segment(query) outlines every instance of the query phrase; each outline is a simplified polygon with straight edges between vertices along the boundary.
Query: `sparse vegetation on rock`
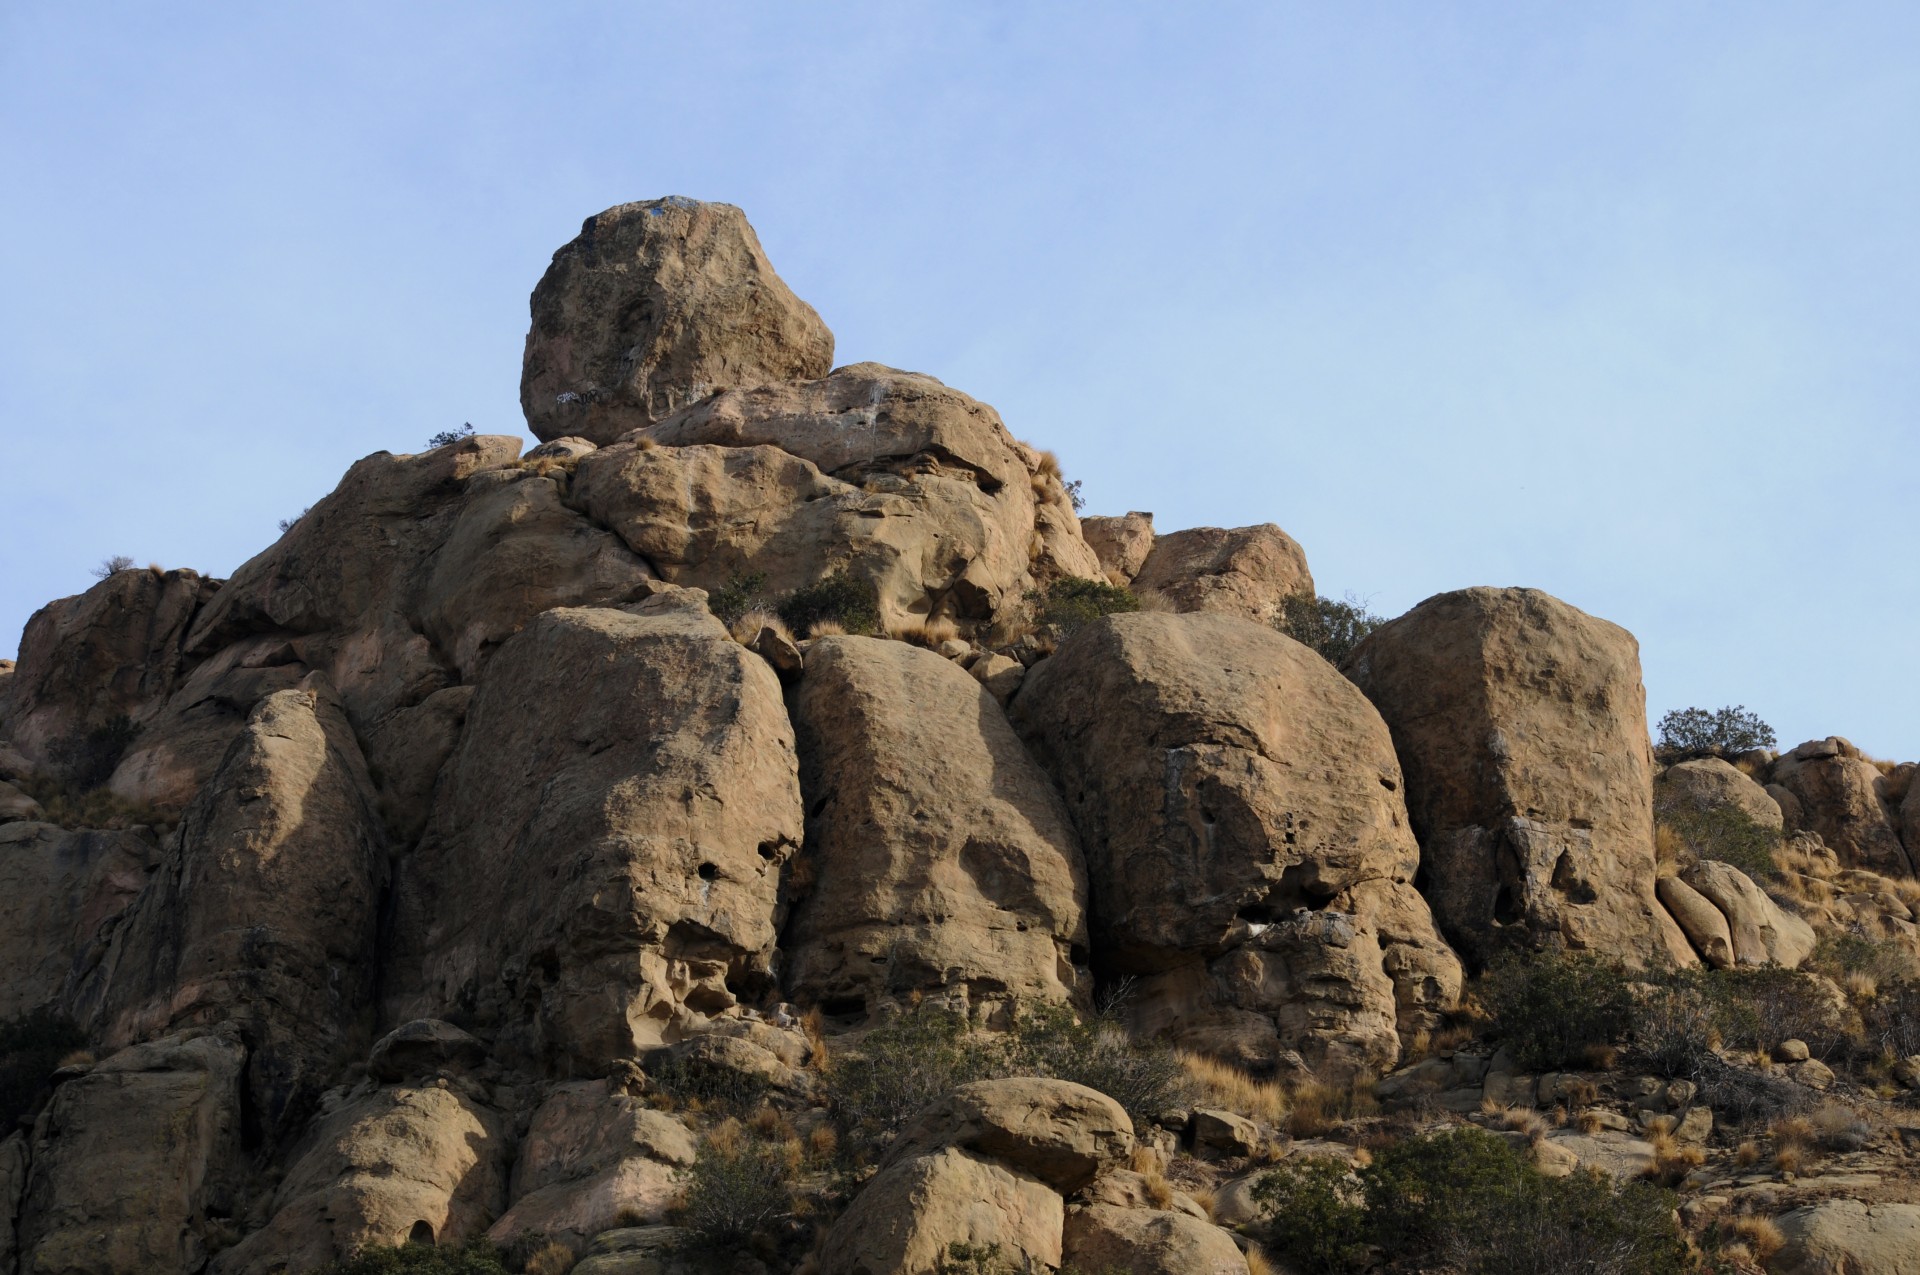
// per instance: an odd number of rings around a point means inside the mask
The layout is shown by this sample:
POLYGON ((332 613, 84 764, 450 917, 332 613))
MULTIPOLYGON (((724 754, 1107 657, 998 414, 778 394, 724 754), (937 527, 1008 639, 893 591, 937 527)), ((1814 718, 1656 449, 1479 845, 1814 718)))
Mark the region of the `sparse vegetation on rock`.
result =
POLYGON ((1773 748, 1778 744, 1775 732, 1756 714, 1740 704, 1711 710, 1694 707, 1671 710, 1658 722, 1656 746, 1664 760, 1677 761, 1692 757, 1714 756, 1730 758, 1754 749, 1773 748))
POLYGON ((1370 634, 1385 622, 1384 618, 1368 611, 1364 603, 1350 595, 1343 601, 1302 591, 1289 595, 1283 601, 1273 623, 1281 632, 1309 647, 1337 666, 1370 634))

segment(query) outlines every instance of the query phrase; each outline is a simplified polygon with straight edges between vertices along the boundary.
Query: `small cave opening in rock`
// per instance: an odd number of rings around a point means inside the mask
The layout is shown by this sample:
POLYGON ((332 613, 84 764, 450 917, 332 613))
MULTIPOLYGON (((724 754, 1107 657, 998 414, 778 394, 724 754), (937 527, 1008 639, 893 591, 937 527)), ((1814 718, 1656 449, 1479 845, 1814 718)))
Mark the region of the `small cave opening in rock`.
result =
POLYGON ((698 875, 700 879, 710 882, 719 879, 720 871, 717 865, 712 863, 702 863, 698 869, 698 875))
POLYGON ((432 1246, 435 1242, 435 1235, 433 1226, 427 1220, 418 1220, 413 1225, 409 1233, 407 1243, 413 1245, 432 1246))

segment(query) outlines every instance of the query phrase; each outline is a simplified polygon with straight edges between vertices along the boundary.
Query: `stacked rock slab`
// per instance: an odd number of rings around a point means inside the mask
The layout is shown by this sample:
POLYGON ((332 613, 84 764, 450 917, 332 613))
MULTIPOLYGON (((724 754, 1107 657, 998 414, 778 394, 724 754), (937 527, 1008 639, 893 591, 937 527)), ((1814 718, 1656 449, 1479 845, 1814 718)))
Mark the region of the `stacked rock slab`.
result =
POLYGON ((1045 774, 1032 762, 989 691, 952 661, 905 643, 858 637, 829 637, 812 643, 793 703, 809 819, 790 897, 794 911, 782 945, 792 999, 838 1012, 868 1012, 889 1001, 904 1005, 917 995, 957 995, 964 1005, 984 1009, 1018 1000, 1068 1001, 1083 987, 1085 879, 1077 838, 1045 774))
POLYGON ((1882 799, 1887 777, 1850 742, 1837 736, 1803 743, 1773 762, 1769 773, 1773 783, 1785 788, 1798 802, 1809 830, 1818 833, 1844 864, 1890 876, 1913 876, 1916 871, 1911 847, 1903 844, 1899 831, 1900 815, 1882 799))
POLYGON ((1661 954, 1679 964, 1696 963, 1692 948, 1655 898, 1651 756, 1636 642, 1629 633, 1536 590, 1476 588, 1435 596, 1374 632, 1346 661, 1345 670, 1385 717, 1407 779, 1406 801, 1423 853, 1422 889, 1446 935, 1478 962, 1508 947, 1558 944, 1640 965, 1661 954))
POLYGON ((1385 725, 1363 696, 1318 655, 1267 627, 1225 615, 1140 613, 1109 617, 1086 626, 1033 671, 1014 704, 1014 723, 1060 787, 1088 858, 1096 962, 1112 973, 1144 976, 1133 1009, 1140 1027, 1269 1072, 1296 1049, 1308 1066, 1336 1073, 1385 1069, 1399 1054, 1396 1030, 1428 1027, 1459 991, 1459 969, 1412 886, 1419 855, 1400 800, 1401 775, 1385 725))

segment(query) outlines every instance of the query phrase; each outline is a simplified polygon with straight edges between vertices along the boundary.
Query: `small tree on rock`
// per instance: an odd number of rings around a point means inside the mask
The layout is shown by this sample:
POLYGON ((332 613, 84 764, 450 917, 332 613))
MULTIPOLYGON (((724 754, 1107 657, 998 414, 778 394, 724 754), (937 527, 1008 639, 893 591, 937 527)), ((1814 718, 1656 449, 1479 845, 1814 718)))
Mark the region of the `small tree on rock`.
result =
POLYGON ((1776 747, 1777 739, 1773 729, 1741 704, 1711 711, 1696 707, 1670 711, 1659 721, 1657 751, 1663 760, 1670 761, 1709 756, 1730 757, 1755 749, 1776 747))

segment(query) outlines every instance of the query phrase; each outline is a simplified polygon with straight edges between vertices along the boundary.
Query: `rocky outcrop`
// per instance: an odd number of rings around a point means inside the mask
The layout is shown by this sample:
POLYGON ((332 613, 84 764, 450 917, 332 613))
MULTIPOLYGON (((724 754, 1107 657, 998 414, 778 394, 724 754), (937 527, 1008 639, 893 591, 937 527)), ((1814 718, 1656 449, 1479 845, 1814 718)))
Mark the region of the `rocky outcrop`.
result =
POLYGON ((1125 1209, 1097 1204, 1075 1208, 1066 1218, 1063 1258, 1077 1269, 1093 1271, 1123 1270, 1135 1275, 1246 1275, 1249 1263, 1226 1231, 1180 1212, 1148 1209, 1125 1209))
POLYGON ((260 703, 214 778, 189 809, 169 853, 127 920, 115 947, 99 1025, 109 1043, 131 1042, 167 1030, 224 1023, 240 1029, 251 1045, 246 1084, 256 1119, 270 1132, 283 1132, 283 1122, 302 1118, 340 1064, 363 1055, 371 1039, 378 904, 387 861, 372 790, 355 738, 325 680, 316 676, 300 689, 278 692, 260 703))
POLYGON ((449 1016, 492 1040, 507 1056, 595 1072, 648 1046, 680 1038, 713 1014, 770 991, 779 871, 800 840, 802 819, 793 741, 777 678, 762 660, 731 641, 694 594, 671 590, 628 611, 577 607, 549 611, 496 652, 473 698, 459 745, 436 790, 435 810, 420 847, 398 870, 395 963, 388 1009, 394 1019, 449 1016))
POLYGON ((1400 801, 1401 774, 1384 724, 1359 692, 1313 652, 1263 626, 1230 616, 1136 613, 1088 624, 1031 673, 1014 706, 1015 725, 1059 785, 1081 836, 1093 889, 1095 958, 1112 971, 1146 976, 1135 1005, 1142 1024, 1255 1067, 1273 1069, 1289 1049, 1333 1071, 1388 1067, 1399 1053, 1395 1025, 1422 1026, 1458 993, 1459 971, 1411 886, 1419 856, 1400 801))
POLYGON ((948 1148, 932 1153, 910 1156, 889 1163, 865 1186, 833 1228, 820 1252, 820 1275, 932 1275, 944 1267, 954 1244, 999 1250, 1051 1268, 1060 1265, 1064 1205, 1060 1195, 1037 1178, 963 1149, 948 1148))
POLYGON ((1682 808, 1696 811, 1735 810, 1756 825, 1777 832, 1784 826, 1780 805, 1761 785, 1729 763, 1718 758, 1703 758, 1679 763, 1661 772, 1655 783, 1655 807, 1657 812, 1682 808))
POLYGON ((984 1010, 1019 998, 1064 1001, 1084 993, 1086 883, 1078 843, 1062 804, 988 692, 956 664, 915 646, 870 638, 833 637, 813 642, 793 704, 808 812, 805 847, 794 867, 793 914, 783 942, 792 999, 842 1014, 949 992, 984 1010))
POLYGON ((22 1275, 191 1271, 201 1268, 221 1220, 234 1216, 240 1188, 242 1119, 239 1079, 245 1050, 228 1037, 176 1035, 120 1051, 57 1089, 49 1109, 35 1125, 16 1238, 22 1275))
POLYGON ((1704 963, 1712 969, 1727 969, 1736 963, 1730 928, 1726 916, 1706 897, 1678 876, 1661 876, 1656 883, 1657 898, 1679 926, 1704 963))
POLYGON ((1712 860, 1701 860, 1682 871, 1683 882, 1713 904, 1726 919, 1735 960, 1744 965, 1778 964, 1787 968, 1795 968, 1812 953, 1817 939, 1808 922, 1782 909, 1749 878, 1732 865, 1712 860))
POLYGON ((1899 818, 1880 797, 1885 781, 1878 768, 1846 739, 1832 737, 1803 743, 1772 763, 1769 777, 1798 799, 1807 829, 1817 833, 1846 865, 1892 876, 1914 876, 1915 864, 1897 829, 1899 818))
POLYGON ((509 1129, 497 1114, 448 1088, 383 1088, 346 1101, 323 1116, 272 1198, 270 1222, 215 1260, 214 1275, 298 1275, 342 1259, 367 1246, 461 1241, 481 1233, 504 1205, 509 1129))
POLYGON ((1127 1160, 1135 1145, 1132 1121, 1117 1101, 1083 1085, 1038 1076, 976 1082, 962 1086, 925 1108, 901 1134, 890 1153, 896 1159, 949 1147, 975 1152, 1037 1177, 1058 1192, 1069 1195, 1127 1160))
POLYGON ((1122 516, 1088 516, 1080 520, 1083 538, 1094 552, 1109 582, 1121 585, 1130 584, 1140 571, 1154 547, 1155 537, 1151 512, 1132 511, 1122 516))
POLYGON ((1559 944, 1640 964, 1659 953, 1685 965, 1696 960, 1684 937, 1655 899, 1651 757, 1636 642, 1629 633, 1536 590, 1475 588, 1436 596, 1374 632, 1346 661, 1345 671, 1381 711, 1407 776, 1406 800, 1423 851, 1422 889, 1448 938, 1481 962, 1510 945, 1559 944))
POLYGON ((1768 1265, 1778 1275, 1902 1275, 1920 1268, 1920 1205, 1905 1203, 1869 1204, 1849 1199, 1833 1199, 1791 1210, 1775 1220, 1787 1242, 1768 1265))
POLYGON ((724 389, 819 378, 832 368, 833 337, 817 314, 779 279, 740 208, 671 197, 616 206, 586 220, 578 237, 558 250, 533 295, 521 380, 521 404, 532 433, 544 441, 571 436, 603 444, 724 389))
POLYGON ((62 829, 42 823, 18 822, 0 825, 0 1019, 8 1019, 44 1006, 69 1016, 97 980, 97 972, 115 928, 147 882, 148 871, 159 855, 149 840, 132 832, 62 829))
POLYGON ((1156 594, 1181 612, 1202 611, 1236 615, 1261 623, 1271 623, 1287 596, 1315 591, 1303 549, 1273 523, 1232 529, 1201 527, 1157 535, 1145 560, 1130 582, 1137 592, 1156 594))

